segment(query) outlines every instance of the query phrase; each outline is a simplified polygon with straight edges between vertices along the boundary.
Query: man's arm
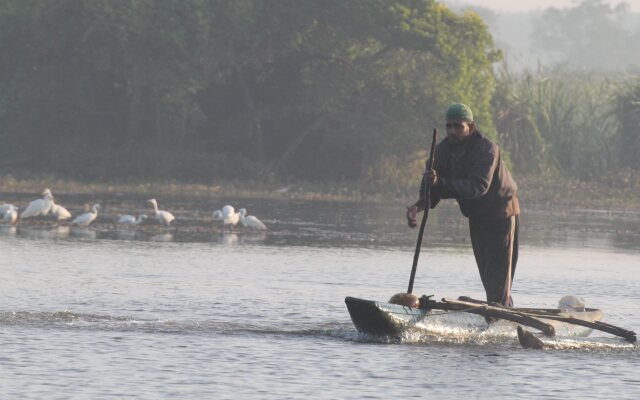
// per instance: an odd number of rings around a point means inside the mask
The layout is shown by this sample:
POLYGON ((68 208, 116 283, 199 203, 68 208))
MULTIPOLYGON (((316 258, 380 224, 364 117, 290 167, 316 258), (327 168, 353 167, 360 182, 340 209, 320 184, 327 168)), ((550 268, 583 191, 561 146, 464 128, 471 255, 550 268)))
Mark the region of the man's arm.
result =
POLYGON ((443 198, 452 198, 461 199, 476 198, 486 194, 489 189, 499 159, 497 146, 493 146, 483 149, 473 156, 468 178, 458 178, 460 179, 442 177, 438 177, 435 187, 437 188, 443 198))

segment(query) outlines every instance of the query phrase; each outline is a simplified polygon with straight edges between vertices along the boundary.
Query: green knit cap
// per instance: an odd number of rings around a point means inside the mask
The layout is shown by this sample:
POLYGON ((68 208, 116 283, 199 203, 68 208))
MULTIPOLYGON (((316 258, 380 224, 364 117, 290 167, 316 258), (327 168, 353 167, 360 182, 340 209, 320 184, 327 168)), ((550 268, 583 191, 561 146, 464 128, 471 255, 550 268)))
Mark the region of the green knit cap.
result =
POLYGON ((460 103, 455 103, 450 105, 446 112, 445 116, 445 120, 465 120, 468 122, 473 122, 473 114, 471 110, 467 105, 460 103))

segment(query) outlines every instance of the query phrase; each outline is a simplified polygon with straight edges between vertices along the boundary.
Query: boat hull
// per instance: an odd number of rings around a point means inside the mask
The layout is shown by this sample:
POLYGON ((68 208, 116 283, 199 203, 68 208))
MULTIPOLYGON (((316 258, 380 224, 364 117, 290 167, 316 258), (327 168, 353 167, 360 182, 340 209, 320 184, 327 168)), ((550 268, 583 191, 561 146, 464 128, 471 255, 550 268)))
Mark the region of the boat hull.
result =
MULTIPOLYGON (((345 302, 352 320, 357 330, 365 334, 388 336, 399 336, 408 330, 436 328, 441 329, 487 329, 487 323, 484 317, 467 313, 417 309, 399 305, 350 297, 346 297, 345 302)), ((557 334, 563 336, 588 336, 591 332, 590 328, 575 325, 564 322, 546 319, 542 316, 539 319, 553 326, 557 334)), ((583 312, 568 312, 558 313, 557 316, 571 317, 591 322, 602 320, 603 314, 600 310, 589 309, 583 312)), ((500 326, 510 325, 515 333, 517 323, 500 320, 500 326)))

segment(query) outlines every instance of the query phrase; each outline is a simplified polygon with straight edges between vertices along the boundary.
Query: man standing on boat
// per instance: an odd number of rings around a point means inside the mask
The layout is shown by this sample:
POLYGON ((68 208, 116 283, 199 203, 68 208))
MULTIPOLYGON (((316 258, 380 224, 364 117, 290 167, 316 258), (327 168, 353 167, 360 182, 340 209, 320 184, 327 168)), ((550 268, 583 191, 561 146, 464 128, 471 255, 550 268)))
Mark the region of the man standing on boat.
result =
POLYGON ((498 146, 491 141, 476 128, 471 109, 464 104, 456 103, 448 108, 445 115, 447 136, 436 146, 433 169, 425 172, 422 180, 419 200, 407 208, 407 224, 413 229, 417 224, 417 213, 424 210, 425 205, 424 192, 424 185, 428 183, 431 187, 430 192, 431 209, 435 207, 441 199, 452 198, 456 199, 463 215, 469 219, 470 234, 473 250, 488 301, 512 307, 511 288, 518 256, 518 216, 520 211, 517 195, 517 185, 503 161, 498 146))

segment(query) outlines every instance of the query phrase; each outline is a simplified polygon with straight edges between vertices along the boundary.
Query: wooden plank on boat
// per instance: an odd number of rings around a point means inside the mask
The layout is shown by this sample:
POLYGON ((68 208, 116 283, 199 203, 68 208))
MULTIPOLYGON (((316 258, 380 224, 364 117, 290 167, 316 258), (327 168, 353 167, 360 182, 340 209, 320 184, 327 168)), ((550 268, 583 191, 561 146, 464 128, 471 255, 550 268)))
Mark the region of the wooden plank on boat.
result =
MULTIPOLYGON (((504 309, 516 310, 524 314, 537 318, 543 318, 586 327, 624 338, 627 342, 634 343, 638 340, 635 332, 600 321, 589 321, 574 317, 569 315, 567 316, 560 315, 564 312, 562 310, 525 308, 505 308, 504 309)), ((486 302, 462 296, 458 300, 474 304, 487 304, 486 302)), ((493 306, 500 308, 503 306, 495 305, 493 306)), ((594 309, 585 309, 589 311, 594 309)))
MULTIPOLYGON (((444 309, 448 309, 467 312, 482 315, 486 317, 493 317, 508 320, 514 322, 540 330, 547 336, 555 336, 555 328, 550 324, 546 323, 535 317, 505 308, 500 308, 484 304, 480 304, 451 299, 442 298, 442 302, 446 305, 453 308, 442 308, 444 309)), ((436 306, 443 303, 435 303, 436 306)))
MULTIPOLYGON (((511 307, 506 307, 498 303, 489 303, 485 301, 475 299, 465 296, 460 296, 457 300, 461 301, 478 304, 485 304, 490 305, 494 307, 503 308, 516 311, 525 313, 534 312, 540 314, 545 314, 556 315, 562 313, 562 310, 557 309, 539 308, 533 308, 511 307)), ((584 309, 587 311, 595 311, 595 309, 584 309)))
POLYGON ((634 331, 627 330, 610 324, 599 321, 588 321, 570 316, 565 317, 558 315, 540 315, 533 313, 527 313, 526 315, 553 320, 586 327, 619 336, 631 343, 635 343, 637 339, 636 334, 634 331))

